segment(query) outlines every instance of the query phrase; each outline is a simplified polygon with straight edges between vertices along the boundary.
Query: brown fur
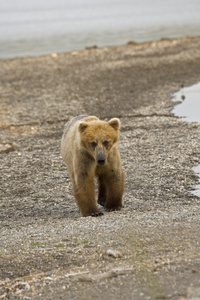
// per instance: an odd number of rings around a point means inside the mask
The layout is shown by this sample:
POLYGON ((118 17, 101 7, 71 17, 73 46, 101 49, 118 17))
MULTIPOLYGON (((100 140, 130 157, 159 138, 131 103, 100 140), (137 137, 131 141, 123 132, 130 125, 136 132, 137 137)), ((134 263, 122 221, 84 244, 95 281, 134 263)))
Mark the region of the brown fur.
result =
POLYGON ((99 120, 96 116, 78 116, 66 124, 61 144, 61 152, 71 178, 73 186, 73 190, 76 201, 82 216, 97 216, 103 214, 98 210, 95 199, 94 177, 97 176, 99 185, 98 198, 98 203, 104 206, 108 210, 120 210, 122 206, 122 198, 124 186, 124 175, 121 167, 120 156, 117 144, 119 137, 119 130, 120 122, 116 117, 107 122, 99 120))

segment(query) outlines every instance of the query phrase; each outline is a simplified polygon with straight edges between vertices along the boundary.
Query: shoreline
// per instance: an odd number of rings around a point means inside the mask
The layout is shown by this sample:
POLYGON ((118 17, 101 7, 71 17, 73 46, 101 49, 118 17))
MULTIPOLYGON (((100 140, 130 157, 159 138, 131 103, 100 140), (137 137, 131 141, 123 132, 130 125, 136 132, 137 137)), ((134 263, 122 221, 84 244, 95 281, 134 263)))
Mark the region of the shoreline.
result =
POLYGON ((9 57, 0 57, 0 60, 6 60, 21 59, 37 57, 45 57, 52 56, 50 57, 55 58, 59 55, 64 54, 75 55, 89 53, 92 51, 99 50, 109 50, 122 49, 128 46, 132 46, 141 48, 146 47, 150 47, 161 44, 176 43, 178 43, 186 41, 191 41, 200 38, 200 36, 195 36, 189 35, 191 36, 186 36, 178 38, 173 38, 163 37, 158 40, 152 40, 141 42, 137 42, 133 40, 128 41, 126 44, 113 45, 100 47, 97 45, 86 46, 84 49, 60 52, 59 51, 50 53, 34 55, 30 55, 9 57))

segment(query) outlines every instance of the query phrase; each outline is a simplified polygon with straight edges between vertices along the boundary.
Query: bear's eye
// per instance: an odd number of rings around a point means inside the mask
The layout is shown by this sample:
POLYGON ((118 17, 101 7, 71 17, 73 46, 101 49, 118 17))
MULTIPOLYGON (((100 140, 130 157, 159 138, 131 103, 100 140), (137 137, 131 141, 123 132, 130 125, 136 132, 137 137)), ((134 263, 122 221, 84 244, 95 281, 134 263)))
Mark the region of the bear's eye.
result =
POLYGON ((109 143, 108 141, 104 141, 103 144, 106 148, 107 147, 109 143))
POLYGON ((95 142, 91 142, 91 145, 94 149, 97 145, 97 143, 95 142))

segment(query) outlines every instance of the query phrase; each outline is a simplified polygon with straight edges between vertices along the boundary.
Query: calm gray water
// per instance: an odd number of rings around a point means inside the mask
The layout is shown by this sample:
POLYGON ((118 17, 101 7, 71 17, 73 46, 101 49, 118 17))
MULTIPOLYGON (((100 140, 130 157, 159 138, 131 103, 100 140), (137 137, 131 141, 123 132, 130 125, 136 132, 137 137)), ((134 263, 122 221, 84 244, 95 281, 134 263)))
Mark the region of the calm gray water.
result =
POLYGON ((174 94, 174 99, 172 100, 179 101, 180 101, 180 104, 176 105, 173 110, 172 112, 177 116, 181 117, 184 121, 193 122, 200 122, 200 82, 196 84, 185 88, 182 88, 181 90, 174 94))
POLYGON ((88 46, 96 45, 100 46, 124 44, 131 40, 139 42, 151 40, 157 40, 163 37, 182 37, 188 35, 200 35, 200 0, 111 0, 4 0, 0 0, 0 57, 10 57, 46 54, 50 53, 77 50, 83 49, 88 46))
MULTIPOLYGON (((184 88, 184 86, 181 90, 174 94, 174 99, 172 100, 179 101, 180 101, 180 104, 176 105, 172 111, 176 116, 181 117, 184 121, 193 122, 199 122, 200 124, 200 82, 194 85, 184 88)), ((193 171, 199 176, 199 184, 195 186, 194 185, 195 190, 190 192, 199 197, 200 197, 200 165, 193 167, 193 171)))
POLYGON ((200 197, 200 165, 193 167, 193 171, 199 176, 199 184, 195 186, 194 185, 195 190, 191 191, 191 193, 199 197, 200 197))

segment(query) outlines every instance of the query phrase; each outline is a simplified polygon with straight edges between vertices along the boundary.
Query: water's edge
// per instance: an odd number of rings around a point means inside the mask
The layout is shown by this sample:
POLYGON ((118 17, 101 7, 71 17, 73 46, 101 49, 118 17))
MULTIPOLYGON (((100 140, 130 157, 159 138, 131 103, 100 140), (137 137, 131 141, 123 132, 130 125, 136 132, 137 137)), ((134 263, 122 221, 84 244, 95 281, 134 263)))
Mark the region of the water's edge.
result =
MULTIPOLYGON (((173 114, 188 122, 196 122, 200 123, 200 82, 188 87, 181 86, 181 88, 178 92, 174 93, 173 98, 172 100, 178 102, 174 107, 172 111, 173 114)), ((189 191, 196 196, 200 197, 200 165, 196 165, 192 169, 194 172, 199 178, 199 184, 194 186, 194 190, 189 191)))

